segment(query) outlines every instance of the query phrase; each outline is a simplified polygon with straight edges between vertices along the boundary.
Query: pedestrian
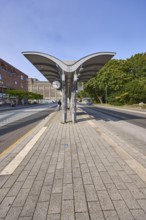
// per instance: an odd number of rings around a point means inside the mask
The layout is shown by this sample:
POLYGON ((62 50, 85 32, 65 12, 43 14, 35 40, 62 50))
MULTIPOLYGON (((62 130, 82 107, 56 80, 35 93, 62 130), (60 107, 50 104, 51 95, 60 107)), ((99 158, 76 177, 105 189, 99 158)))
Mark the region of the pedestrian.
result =
POLYGON ((61 108, 61 100, 59 100, 58 103, 58 110, 62 109, 61 108))

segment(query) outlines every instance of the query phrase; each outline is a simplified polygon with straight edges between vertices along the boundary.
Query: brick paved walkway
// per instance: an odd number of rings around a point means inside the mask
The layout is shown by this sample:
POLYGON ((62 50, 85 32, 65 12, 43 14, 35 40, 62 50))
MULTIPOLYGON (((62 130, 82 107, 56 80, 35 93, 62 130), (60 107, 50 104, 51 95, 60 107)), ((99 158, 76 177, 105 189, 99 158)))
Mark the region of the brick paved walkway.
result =
POLYGON ((111 143, 110 145, 98 130, 97 126, 88 115, 82 115, 82 111, 78 113, 78 122, 74 124, 70 122, 63 124, 60 123, 60 112, 53 113, 52 117, 44 120, 26 137, 19 142, 9 151, 3 155, 0 159, 0 220, 33 220, 88 220, 115 220, 119 219, 124 220, 146 220, 146 186, 145 175, 143 179, 143 173, 139 174, 136 166, 129 166, 121 151, 122 157, 111 143), (29 144, 32 139, 43 128, 45 128, 43 134, 38 139, 25 157, 12 174, 6 175, 2 175, 5 168, 25 146, 29 144))

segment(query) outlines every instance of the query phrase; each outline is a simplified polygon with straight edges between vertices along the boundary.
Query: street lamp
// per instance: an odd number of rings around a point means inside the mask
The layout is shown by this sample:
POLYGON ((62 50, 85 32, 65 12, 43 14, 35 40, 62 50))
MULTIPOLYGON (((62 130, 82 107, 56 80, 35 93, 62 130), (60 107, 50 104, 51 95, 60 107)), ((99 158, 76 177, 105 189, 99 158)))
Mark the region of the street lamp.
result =
POLYGON ((107 83, 105 87, 105 93, 106 103, 106 105, 108 101, 107 88, 107 83))

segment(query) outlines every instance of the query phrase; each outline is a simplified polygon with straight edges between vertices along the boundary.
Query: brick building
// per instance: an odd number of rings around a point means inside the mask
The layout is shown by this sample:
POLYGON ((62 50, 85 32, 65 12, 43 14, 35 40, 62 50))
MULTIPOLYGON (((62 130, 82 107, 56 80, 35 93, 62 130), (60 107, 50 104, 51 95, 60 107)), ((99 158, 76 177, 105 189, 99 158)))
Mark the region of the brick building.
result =
POLYGON ((32 78, 29 78, 28 81, 28 91, 35 93, 41 94, 43 95, 43 99, 48 100, 56 100, 61 99, 61 96, 60 91, 59 91, 55 89, 50 85, 52 84, 47 81, 40 81, 36 79, 32 78))
POLYGON ((19 90, 28 91, 28 76, 8 63, 5 61, 1 59, 0 60, 0 104, 1 104, 6 102, 5 91, 7 89, 14 89, 19 90))

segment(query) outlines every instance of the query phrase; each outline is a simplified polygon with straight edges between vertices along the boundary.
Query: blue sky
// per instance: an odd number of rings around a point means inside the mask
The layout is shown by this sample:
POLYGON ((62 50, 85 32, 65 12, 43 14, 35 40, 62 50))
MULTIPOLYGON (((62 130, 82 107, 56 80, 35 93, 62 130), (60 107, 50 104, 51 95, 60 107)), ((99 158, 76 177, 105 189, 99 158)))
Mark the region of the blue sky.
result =
POLYGON ((0 30, 0 57, 26 74, 30 77, 36 78, 43 80, 44 78, 21 53, 24 51, 34 51, 46 53, 54 56, 62 60, 77 60, 89 54, 97 52, 117 52, 115 59, 126 59, 137 53, 146 52, 146 0, 40 0, 1 0, 0 3, 1 10, 0 15, 0 21, 1 25, 0 30))

